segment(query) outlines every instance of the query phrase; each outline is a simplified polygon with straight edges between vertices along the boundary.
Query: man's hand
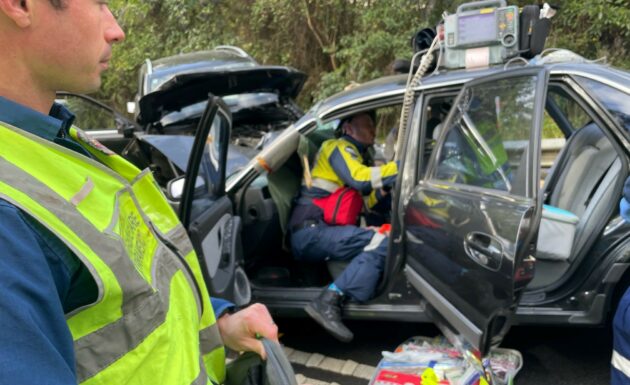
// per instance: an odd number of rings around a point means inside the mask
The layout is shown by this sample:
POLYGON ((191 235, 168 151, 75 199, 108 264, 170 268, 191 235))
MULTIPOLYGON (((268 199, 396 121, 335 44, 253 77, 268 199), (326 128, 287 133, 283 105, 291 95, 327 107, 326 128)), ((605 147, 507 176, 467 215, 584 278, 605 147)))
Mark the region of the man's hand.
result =
POLYGON ((264 305, 257 303, 235 313, 222 315, 217 321, 217 324, 224 343, 228 348, 237 351, 253 351, 257 353, 264 359, 266 359, 266 355, 261 341, 257 339, 257 335, 278 342, 278 329, 267 309, 264 305))

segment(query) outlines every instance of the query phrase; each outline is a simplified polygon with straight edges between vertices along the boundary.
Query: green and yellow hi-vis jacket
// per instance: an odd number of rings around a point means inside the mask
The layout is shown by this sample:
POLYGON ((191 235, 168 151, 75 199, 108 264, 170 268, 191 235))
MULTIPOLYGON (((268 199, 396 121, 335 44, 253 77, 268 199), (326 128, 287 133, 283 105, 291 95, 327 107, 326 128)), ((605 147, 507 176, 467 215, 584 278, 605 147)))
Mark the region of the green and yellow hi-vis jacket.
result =
POLYGON ((312 186, 323 189, 332 193, 339 187, 348 186, 357 190, 363 195, 368 196, 366 207, 370 208, 376 204, 379 198, 379 190, 383 187, 393 185, 398 172, 398 168, 396 162, 390 162, 380 166, 369 166, 364 164, 364 159, 356 145, 345 138, 329 139, 323 143, 318 153, 311 173, 313 178, 312 186))
POLYGON ((83 132, 73 127, 70 134, 100 162, 0 122, 0 197, 23 210, 47 228, 69 247, 90 272, 98 289, 97 301, 65 315, 74 341, 77 382, 88 385, 159 384, 204 385, 223 382, 225 373, 224 349, 196 255, 186 232, 148 170, 142 171, 85 136, 83 132))

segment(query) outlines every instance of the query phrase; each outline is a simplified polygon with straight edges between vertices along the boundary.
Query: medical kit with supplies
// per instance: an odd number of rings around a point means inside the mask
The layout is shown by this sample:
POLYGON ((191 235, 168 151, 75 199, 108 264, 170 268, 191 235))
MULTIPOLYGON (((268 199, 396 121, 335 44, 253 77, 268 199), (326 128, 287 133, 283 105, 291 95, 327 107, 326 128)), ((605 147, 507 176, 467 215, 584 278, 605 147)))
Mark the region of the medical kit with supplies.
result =
POLYGON ((432 338, 417 336, 409 339, 400 345, 392 352, 382 352, 382 358, 369 385, 476 385, 490 384, 485 378, 493 378, 492 385, 513 385, 515 377, 522 367, 523 363, 522 355, 516 350, 500 348, 493 349, 488 357, 483 359, 474 356, 468 351, 463 351, 452 346, 444 336, 432 338))

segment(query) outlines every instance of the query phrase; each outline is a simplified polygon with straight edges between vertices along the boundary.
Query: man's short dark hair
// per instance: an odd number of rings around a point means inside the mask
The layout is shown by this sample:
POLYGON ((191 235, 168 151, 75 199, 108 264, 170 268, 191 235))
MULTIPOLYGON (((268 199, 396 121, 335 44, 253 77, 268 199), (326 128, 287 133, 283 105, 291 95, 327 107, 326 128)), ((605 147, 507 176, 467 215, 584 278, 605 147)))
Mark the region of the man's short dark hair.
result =
POLYGON ((337 127, 335 131, 335 135, 338 137, 342 136, 344 134, 343 129, 344 124, 350 122, 355 118, 362 115, 366 115, 370 117, 373 123, 376 123, 376 111, 374 110, 368 110, 366 111, 361 111, 345 117, 340 120, 337 127))

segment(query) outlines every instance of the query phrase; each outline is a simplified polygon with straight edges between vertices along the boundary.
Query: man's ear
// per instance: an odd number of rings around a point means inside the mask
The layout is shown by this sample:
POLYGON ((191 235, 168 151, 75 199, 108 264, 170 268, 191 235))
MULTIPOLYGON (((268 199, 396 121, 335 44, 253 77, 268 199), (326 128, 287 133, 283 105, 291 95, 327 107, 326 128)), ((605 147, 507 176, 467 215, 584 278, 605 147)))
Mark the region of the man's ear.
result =
POLYGON ((21 28, 25 28, 30 26, 32 21, 32 16, 33 0, 0 0, 0 10, 4 15, 15 23, 15 25, 21 28))
POLYGON ((350 122, 349 121, 345 121, 342 126, 342 127, 341 131, 342 135, 350 135, 351 133, 352 127, 350 122))

